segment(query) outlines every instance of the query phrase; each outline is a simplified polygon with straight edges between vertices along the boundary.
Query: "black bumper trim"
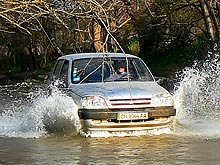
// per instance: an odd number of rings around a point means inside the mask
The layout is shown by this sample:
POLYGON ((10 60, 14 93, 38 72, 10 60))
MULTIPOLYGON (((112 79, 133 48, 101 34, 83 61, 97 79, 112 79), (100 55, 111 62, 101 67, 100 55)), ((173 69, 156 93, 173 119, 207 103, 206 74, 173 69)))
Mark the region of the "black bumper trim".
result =
POLYGON ((102 120, 113 119, 117 119, 117 116, 118 112, 143 112, 148 112, 148 114, 149 118, 160 117, 166 117, 175 116, 176 114, 176 109, 172 107, 166 107, 164 108, 157 108, 137 110, 118 110, 97 110, 79 109, 79 112, 78 112, 80 119, 95 119, 102 120))

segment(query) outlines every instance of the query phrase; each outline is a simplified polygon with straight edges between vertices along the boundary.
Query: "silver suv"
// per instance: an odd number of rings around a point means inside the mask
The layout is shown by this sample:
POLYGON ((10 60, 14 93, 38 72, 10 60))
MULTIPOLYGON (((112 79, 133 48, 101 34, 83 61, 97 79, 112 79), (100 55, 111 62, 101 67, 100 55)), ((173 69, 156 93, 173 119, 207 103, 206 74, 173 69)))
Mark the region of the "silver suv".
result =
POLYGON ((173 103, 173 99, 169 92, 159 85, 157 83, 145 63, 139 58, 133 55, 118 53, 84 53, 80 54, 72 54, 63 56, 58 58, 48 82, 52 85, 57 79, 63 82, 59 86, 67 91, 68 95, 72 97, 78 107, 78 113, 82 126, 84 132, 101 130, 99 131, 130 131, 143 130, 155 128, 161 128, 168 127, 171 123, 171 116, 175 116, 176 112, 173 103))

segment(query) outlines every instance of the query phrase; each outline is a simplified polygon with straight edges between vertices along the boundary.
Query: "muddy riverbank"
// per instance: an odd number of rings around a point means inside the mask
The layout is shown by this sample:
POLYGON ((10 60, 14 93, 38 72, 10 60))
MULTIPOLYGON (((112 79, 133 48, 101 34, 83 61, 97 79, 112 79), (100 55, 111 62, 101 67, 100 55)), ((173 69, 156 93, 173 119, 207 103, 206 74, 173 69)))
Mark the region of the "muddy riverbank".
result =
POLYGON ((46 73, 39 73, 41 74, 26 72, 18 72, 16 73, 0 73, 0 85, 14 84, 26 81, 27 82, 44 83, 46 82, 48 77, 49 73, 45 72, 46 73))

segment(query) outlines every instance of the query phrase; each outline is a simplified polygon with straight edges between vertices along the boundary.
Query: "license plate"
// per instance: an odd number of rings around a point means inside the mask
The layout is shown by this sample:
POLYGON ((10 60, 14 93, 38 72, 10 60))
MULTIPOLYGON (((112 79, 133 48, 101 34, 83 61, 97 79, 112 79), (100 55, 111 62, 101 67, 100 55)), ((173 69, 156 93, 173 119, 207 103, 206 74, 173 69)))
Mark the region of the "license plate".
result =
POLYGON ((147 112, 145 113, 140 113, 126 112, 119 112, 117 115, 117 120, 137 120, 144 119, 148 119, 148 113, 147 112))

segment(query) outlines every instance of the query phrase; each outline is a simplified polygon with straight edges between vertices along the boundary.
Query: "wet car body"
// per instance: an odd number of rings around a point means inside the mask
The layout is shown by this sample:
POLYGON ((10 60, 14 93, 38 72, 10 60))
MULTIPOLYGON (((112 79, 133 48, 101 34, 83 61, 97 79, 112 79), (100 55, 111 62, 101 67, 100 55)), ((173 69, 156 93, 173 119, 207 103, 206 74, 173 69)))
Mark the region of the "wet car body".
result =
POLYGON ((173 105, 173 99, 169 92, 159 85, 155 80, 145 63, 139 58, 133 55, 118 53, 81 53, 62 56, 58 59, 50 76, 48 84, 52 84, 59 79, 60 83, 59 87, 67 92, 69 96, 71 96, 78 107, 78 112, 84 132, 93 131, 133 131, 168 127, 171 122, 171 117, 176 115, 176 111, 173 105), (117 73, 122 64, 126 71, 126 74, 117 73))

